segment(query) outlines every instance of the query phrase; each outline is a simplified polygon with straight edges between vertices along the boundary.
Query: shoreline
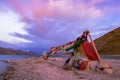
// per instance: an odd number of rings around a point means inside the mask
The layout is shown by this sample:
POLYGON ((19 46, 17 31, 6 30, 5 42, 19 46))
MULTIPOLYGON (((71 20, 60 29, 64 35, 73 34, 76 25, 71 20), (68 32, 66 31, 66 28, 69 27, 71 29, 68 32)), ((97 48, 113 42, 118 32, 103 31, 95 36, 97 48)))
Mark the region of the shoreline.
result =
POLYGON ((9 63, 8 63, 4 60, 0 60, 0 74, 6 71, 7 69, 10 65, 9 63))
MULTIPOLYGON (((120 68, 119 70, 120 64, 119 66, 120 62, 120 58, 119 60, 115 59, 105 59, 103 60, 107 62, 113 67, 114 71, 114 74, 110 75, 106 74, 101 74, 97 72, 92 72, 80 71, 76 70, 78 71, 67 71, 62 69, 63 63, 64 65, 65 57, 64 59, 62 58, 49 58, 48 60, 44 60, 40 58, 30 58, 26 59, 20 60, 14 60, 16 61, 12 60, 7 62, 12 64, 8 67, 8 68, 2 75, 3 80, 32 80, 119 80, 120 78, 120 68)), ((0 75, 0 80, 2 80, 1 77, 0 75)))

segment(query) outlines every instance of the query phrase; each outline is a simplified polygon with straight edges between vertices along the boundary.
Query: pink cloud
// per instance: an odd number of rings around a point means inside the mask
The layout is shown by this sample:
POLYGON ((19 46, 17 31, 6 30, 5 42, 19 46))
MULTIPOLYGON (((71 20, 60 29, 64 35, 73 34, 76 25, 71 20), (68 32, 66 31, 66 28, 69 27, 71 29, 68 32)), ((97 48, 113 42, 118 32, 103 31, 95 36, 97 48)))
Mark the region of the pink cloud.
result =
MULTIPOLYGON (((82 2, 77 4, 73 4, 73 1, 71 0, 50 0, 45 2, 44 0, 31 0, 24 2, 24 0, 20 1, 22 0, 10 0, 12 1, 6 0, 6 2, 12 6, 13 9, 14 7, 15 11, 17 11, 23 18, 30 19, 28 18, 33 19, 33 18, 35 19, 39 19, 45 16, 52 17, 57 17, 61 18, 60 17, 68 19, 79 19, 98 18, 102 16, 103 12, 101 11, 102 10, 97 8, 93 5, 88 5, 88 3, 84 3, 82 2)), ((95 3, 102 1, 100 0, 92 0, 91 3, 93 4, 97 4, 95 3)))
POLYGON ((69 1, 67 0, 59 0, 53 1, 55 0, 50 0, 47 6, 50 11, 55 12, 56 11, 59 15, 67 18, 71 18, 72 20, 72 18, 79 19, 84 19, 93 18, 97 18, 101 16, 102 16, 102 12, 101 9, 96 8, 94 5, 90 6, 89 7, 87 3, 81 3, 83 2, 76 4, 72 4, 74 3, 70 0, 69 1), (96 15, 97 14, 99 15, 96 15))
MULTIPOLYGON (((26 24, 25 28, 24 28, 30 35, 13 34, 18 37, 27 38, 33 41, 34 46, 41 47, 45 46, 44 47, 52 45, 52 43, 59 44, 61 44, 72 40, 76 38, 86 27, 83 27, 87 25, 88 28, 94 31, 97 29, 101 28, 101 23, 103 22, 104 24, 104 21, 101 20, 101 22, 97 21, 98 20, 104 17, 105 13, 107 13, 107 9, 96 6, 96 5, 101 3, 105 1, 105 0, 66 0, 4 0, 4 6, 8 6, 6 7, 14 11, 21 16, 21 21, 25 22, 26 24), (99 23, 99 27, 95 27, 98 26, 99 23)), ((33 44, 29 44, 32 45, 33 45, 33 44)))
POLYGON ((91 0, 89 4, 92 5, 96 5, 105 1, 106 0, 91 0))

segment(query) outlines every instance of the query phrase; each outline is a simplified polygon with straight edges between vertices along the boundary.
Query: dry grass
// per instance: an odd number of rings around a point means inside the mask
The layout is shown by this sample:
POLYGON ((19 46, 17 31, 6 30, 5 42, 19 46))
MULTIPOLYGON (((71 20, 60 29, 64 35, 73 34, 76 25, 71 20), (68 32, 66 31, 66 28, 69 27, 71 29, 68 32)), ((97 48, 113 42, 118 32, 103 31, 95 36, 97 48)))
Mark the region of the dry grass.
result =
POLYGON ((98 50, 100 54, 120 54, 120 27, 116 28, 118 29, 113 30, 99 38, 95 40, 95 43, 98 50))

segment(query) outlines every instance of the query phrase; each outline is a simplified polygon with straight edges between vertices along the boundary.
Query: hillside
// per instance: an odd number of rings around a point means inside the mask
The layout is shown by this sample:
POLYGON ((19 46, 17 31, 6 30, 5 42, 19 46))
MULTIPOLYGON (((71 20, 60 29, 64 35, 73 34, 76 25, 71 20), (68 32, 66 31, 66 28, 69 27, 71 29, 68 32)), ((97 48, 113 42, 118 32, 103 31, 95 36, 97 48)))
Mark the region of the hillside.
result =
POLYGON ((94 41, 97 48, 100 54, 106 54, 107 55, 112 54, 116 54, 114 55, 119 54, 120 54, 120 27, 116 28, 116 29, 111 31, 104 35, 94 41))
POLYGON ((20 50, 16 50, 7 48, 4 48, 0 47, 0 55, 33 55, 34 53, 33 52, 29 52, 20 50))

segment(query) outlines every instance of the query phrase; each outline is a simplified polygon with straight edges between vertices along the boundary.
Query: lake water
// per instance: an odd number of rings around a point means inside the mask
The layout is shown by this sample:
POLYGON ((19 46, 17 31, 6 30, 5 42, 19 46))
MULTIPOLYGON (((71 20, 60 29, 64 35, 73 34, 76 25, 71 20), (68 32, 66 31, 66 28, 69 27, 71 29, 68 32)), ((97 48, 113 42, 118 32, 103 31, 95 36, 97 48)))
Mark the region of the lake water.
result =
MULTIPOLYGON (((31 56, 31 55, 0 55, 0 73, 4 72, 8 66, 10 65, 4 62, 4 60, 20 60, 20 59, 32 58, 32 57, 38 57, 38 56, 31 56)), ((106 55, 106 56, 101 56, 102 59, 120 59, 120 55, 106 55)), ((63 57, 63 58, 67 58, 68 56, 61 56, 61 57, 63 57)), ((56 57, 58 57, 57 55, 56 57)), ((60 57, 60 56, 59 56, 60 57)))
MULTIPOLYGON (((25 55, 0 55, 0 60, 17 60, 29 58, 35 57, 39 57, 39 56, 25 55)), ((120 55, 105 55, 100 57, 103 59, 120 59, 120 55)), ((56 57, 61 57, 66 58, 70 56, 53 56, 56 57)), ((81 55, 81 57, 82 57, 82 56, 81 55)))
POLYGON ((103 58, 101 59, 120 59, 120 55, 103 55, 99 57, 103 58))
MULTIPOLYGON (((101 55, 101 57, 100 55, 101 59, 120 59, 120 55, 101 55)), ((71 56, 51 56, 54 57, 58 57, 67 58, 71 56)), ((85 56, 80 56, 80 58, 85 58, 85 56)))
POLYGON ((0 74, 6 70, 9 65, 9 64, 6 63, 2 61, 0 61, 0 74))
POLYGON ((4 60, 18 60, 22 59, 35 57, 36 56, 26 55, 0 55, 0 74, 5 71, 10 64, 4 62, 4 60))
POLYGON ((18 60, 28 58, 34 57, 35 56, 27 55, 0 55, 0 60, 18 60))

